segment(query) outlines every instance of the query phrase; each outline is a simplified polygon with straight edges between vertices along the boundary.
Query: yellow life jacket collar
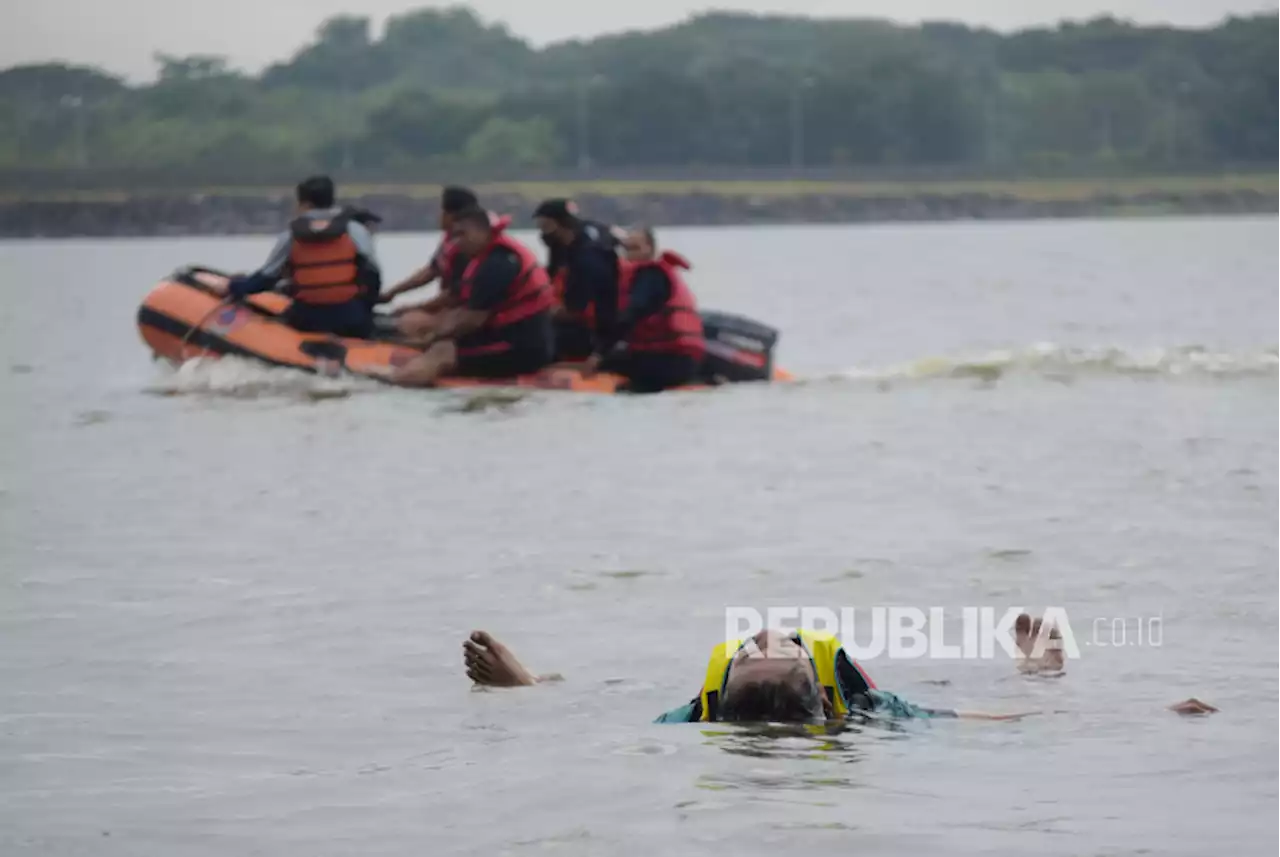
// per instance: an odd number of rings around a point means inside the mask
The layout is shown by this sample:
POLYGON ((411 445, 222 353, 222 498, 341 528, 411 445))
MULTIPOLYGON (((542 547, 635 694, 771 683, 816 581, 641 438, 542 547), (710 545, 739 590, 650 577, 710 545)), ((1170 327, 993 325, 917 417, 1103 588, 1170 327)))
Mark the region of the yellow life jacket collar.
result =
MULTIPOLYGON (((836 716, 841 717, 847 713, 848 709, 836 676, 836 665, 837 657, 842 648, 838 639, 831 634, 802 629, 791 636, 807 651, 815 671, 836 716)), ((717 721, 717 708, 734 658, 746 642, 740 639, 727 641, 714 647, 708 662, 700 697, 702 722, 717 721)))

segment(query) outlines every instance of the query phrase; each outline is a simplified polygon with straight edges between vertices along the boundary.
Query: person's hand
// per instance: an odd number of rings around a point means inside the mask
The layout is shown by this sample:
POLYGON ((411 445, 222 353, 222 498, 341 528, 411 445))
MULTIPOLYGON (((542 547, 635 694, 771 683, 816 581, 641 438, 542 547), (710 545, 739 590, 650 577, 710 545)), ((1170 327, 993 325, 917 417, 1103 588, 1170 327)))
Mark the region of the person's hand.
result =
POLYGON ((601 354, 592 354, 583 364, 581 368, 581 373, 584 378, 590 378, 595 376, 599 371, 602 360, 601 354))
POLYGON ((380 293, 377 297, 375 303, 379 305, 389 303, 395 299, 396 295, 392 292, 386 292, 384 293, 380 293))

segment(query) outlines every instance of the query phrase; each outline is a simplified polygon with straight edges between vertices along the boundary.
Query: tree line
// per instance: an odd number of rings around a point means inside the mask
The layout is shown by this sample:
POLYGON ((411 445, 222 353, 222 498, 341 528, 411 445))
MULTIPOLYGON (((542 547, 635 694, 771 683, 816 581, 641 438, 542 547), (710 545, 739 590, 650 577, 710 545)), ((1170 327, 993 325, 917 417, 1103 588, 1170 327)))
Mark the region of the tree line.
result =
POLYGON ((416 11, 391 18, 378 38, 367 16, 332 17, 296 54, 252 76, 235 71, 221 56, 159 56, 156 81, 136 86, 97 69, 60 64, 23 65, 0 72, 0 170, 48 174, 119 170, 170 170, 190 178, 284 178, 312 168, 411 177, 455 170, 506 177, 557 169, 664 168, 911 168, 1032 170, 1064 165, 1173 168, 1277 161, 1277 15, 1232 18, 1204 30, 1138 26, 1108 18, 1004 34, 955 24, 898 25, 872 20, 823 20, 714 12, 656 31, 627 33, 535 49, 500 25, 487 25, 467 8, 416 11))

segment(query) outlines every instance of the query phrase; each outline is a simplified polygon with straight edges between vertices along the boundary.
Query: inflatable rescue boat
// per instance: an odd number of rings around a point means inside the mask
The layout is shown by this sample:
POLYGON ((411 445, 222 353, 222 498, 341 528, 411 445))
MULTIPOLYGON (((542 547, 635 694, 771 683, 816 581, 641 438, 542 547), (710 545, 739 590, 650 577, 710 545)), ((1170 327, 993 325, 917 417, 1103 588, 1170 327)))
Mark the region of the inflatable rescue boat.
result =
MULTIPOLYGON (((192 359, 237 355, 280 366, 329 375, 344 371, 381 380, 389 368, 401 366, 422 353, 419 349, 397 342, 387 317, 382 315, 388 329, 368 340, 299 331, 284 324, 281 317, 291 302, 287 295, 272 292, 257 294, 235 303, 224 298, 215 290, 227 282, 228 275, 211 269, 192 267, 179 270, 158 284, 144 299, 137 316, 141 337, 157 357, 179 364, 192 359)), ((790 380, 790 375, 774 367, 772 354, 779 333, 765 325, 737 316, 714 312, 702 312, 708 347, 702 387, 734 382, 790 380)), ((533 374, 506 379, 484 379, 455 376, 441 379, 438 387, 508 386, 599 393, 619 393, 625 379, 606 372, 587 377, 579 370, 561 364, 533 374)))

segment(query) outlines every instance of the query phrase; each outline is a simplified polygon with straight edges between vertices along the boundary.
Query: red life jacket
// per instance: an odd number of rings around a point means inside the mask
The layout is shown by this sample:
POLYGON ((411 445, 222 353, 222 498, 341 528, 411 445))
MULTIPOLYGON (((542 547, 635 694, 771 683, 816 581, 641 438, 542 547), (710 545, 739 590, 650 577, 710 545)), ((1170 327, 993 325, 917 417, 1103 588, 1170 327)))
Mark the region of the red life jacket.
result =
POLYGON ((552 279, 550 287, 552 291, 555 306, 563 307, 567 278, 567 266, 561 265, 552 279))
POLYGON ((658 268, 666 275, 671 287, 670 297, 661 310, 643 318, 637 322, 626 339, 628 349, 635 352, 683 354, 700 359, 705 355, 705 342, 702 322, 692 293, 685 283, 680 271, 690 269, 691 265, 681 255, 665 250, 658 259, 642 262, 628 263, 622 268, 619 290, 619 308, 625 308, 636 273, 644 268, 658 268))
POLYGON ((350 216, 345 212, 330 219, 299 217, 290 224, 291 242, 288 260, 288 269, 292 283, 291 295, 297 302, 313 305, 335 305, 358 299, 363 291, 359 281, 358 249, 346 230, 350 216))
MULTIPOLYGON (((447 235, 434 260, 442 288, 448 291, 456 291, 460 284, 459 282, 464 270, 459 270, 459 263, 460 252, 458 248, 456 239, 447 235)), ((498 215, 489 211, 490 224, 496 233, 501 234, 510 226, 512 219, 510 215, 498 215)))
POLYGON ((479 330, 492 334, 516 323, 550 310, 554 303, 548 278, 537 257, 530 249, 504 234, 503 227, 495 225, 495 234, 489 245, 470 261, 460 279, 458 298, 464 304, 468 301, 474 282, 474 278, 484 260, 497 248, 507 249, 517 256, 521 264, 520 272, 511 283, 503 300, 491 313, 479 330))

